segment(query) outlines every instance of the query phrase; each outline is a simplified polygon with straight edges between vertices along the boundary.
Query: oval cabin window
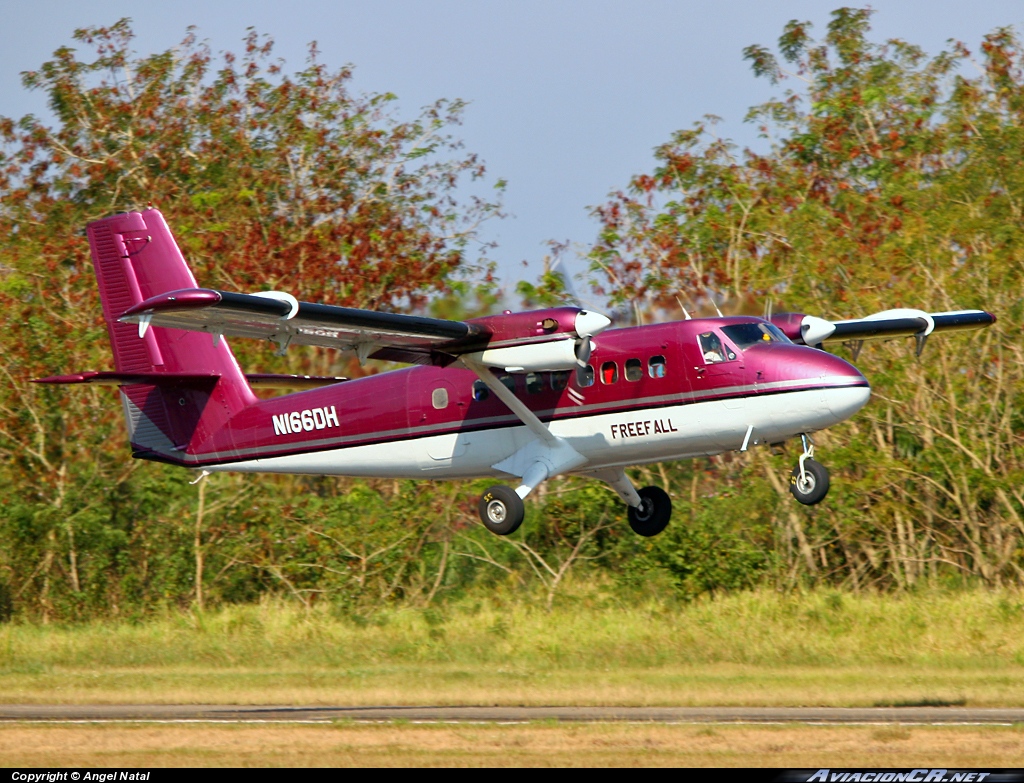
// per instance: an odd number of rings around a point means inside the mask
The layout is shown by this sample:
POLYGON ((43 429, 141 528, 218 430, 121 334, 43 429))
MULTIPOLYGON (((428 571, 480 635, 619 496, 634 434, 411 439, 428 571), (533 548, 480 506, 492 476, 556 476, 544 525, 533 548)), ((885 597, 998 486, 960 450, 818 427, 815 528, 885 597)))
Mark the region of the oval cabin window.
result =
POLYGON ((448 392, 446 388, 440 387, 442 388, 436 388, 432 393, 432 404, 435 409, 443 409, 447 407, 449 399, 448 398, 448 392))

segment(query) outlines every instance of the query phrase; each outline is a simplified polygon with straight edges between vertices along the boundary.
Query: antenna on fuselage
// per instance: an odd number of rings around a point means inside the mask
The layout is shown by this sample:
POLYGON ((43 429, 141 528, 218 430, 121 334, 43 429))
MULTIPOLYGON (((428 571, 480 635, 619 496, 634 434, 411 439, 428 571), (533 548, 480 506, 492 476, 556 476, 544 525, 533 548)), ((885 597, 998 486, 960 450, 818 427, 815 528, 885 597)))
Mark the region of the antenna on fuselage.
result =
POLYGON ((683 304, 679 296, 678 295, 675 297, 683 313, 686 320, 691 320, 691 316, 683 304))
POLYGON ((718 306, 713 293, 710 288, 706 287, 705 290, 719 318, 720 317, 724 317, 718 306))

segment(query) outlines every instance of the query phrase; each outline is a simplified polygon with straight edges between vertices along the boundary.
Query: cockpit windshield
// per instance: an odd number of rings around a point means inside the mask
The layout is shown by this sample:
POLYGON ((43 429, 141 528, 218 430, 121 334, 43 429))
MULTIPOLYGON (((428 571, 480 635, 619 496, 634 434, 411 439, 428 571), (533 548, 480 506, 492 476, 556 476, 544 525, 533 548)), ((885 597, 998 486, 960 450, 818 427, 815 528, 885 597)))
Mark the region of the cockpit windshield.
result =
POLYGON ((773 324, 762 322, 739 324, 722 327, 722 330, 741 351, 757 344, 768 343, 790 343, 791 341, 773 324))

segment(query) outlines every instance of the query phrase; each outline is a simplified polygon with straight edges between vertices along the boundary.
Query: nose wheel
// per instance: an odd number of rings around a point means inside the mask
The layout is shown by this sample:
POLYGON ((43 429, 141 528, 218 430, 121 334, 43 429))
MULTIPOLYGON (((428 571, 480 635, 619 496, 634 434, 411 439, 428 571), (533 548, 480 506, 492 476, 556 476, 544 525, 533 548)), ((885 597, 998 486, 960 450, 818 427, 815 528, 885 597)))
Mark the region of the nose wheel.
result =
POLYGON ((802 436, 804 452, 799 459, 799 463, 791 475, 790 490, 796 500, 805 505, 814 505, 820 503, 828 493, 830 485, 829 471, 821 464, 813 459, 814 449, 813 444, 807 436, 802 436))

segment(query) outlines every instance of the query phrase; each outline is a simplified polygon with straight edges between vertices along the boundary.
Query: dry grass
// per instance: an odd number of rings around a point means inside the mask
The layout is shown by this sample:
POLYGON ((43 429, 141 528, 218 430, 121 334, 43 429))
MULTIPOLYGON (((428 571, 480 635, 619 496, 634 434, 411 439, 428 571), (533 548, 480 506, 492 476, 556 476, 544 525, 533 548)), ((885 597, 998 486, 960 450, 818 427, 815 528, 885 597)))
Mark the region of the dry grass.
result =
POLYGON ((679 706, 811 706, 948 705, 1020 707, 1024 702, 1024 674, 1016 670, 880 667, 777 667, 731 664, 677 665, 652 668, 626 667, 619 668, 494 666, 482 660, 477 667, 447 664, 394 665, 389 663, 346 669, 306 669, 280 662, 269 662, 262 668, 241 667, 143 666, 127 669, 56 667, 40 673, 6 673, 0 677, 0 700, 6 703, 69 704, 159 703, 277 704, 367 706, 385 704, 418 705, 586 706, 590 705, 679 706))
POLYGON ((62 726, 17 724, 0 726, 0 767, 329 766, 699 766, 838 767, 865 766, 1024 767, 1024 736, 1019 728, 986 727, 858 726, 710 726, 631 724, 414 725, 335 724, 331 726, 111 725, 62 726))

